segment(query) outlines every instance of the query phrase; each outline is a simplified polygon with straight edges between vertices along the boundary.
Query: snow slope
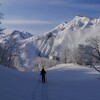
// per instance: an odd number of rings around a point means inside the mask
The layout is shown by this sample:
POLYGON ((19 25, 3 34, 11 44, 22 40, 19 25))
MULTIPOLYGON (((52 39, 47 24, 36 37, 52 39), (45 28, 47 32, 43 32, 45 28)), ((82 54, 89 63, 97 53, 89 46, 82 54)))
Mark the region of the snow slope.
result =
POLYGON ((100 88, 99 90, 100 83, 100 79, 98 79, 99 75, 94 69, 83 67, 77 65, 69 64, 65 65, 63 64, 54 67, 48 70, 47 71, 47 77, 46 84, 41 83, 40 78, 39 72, 20 72, 10 69, 7 68, 3 66, 0 66, 0 100, 99 100, 100 98, 100 88))
POLYGON ((0 81, 1 79, 0 84, 0 100, 32 100, 32 93, 36 85, 37 81, 38 80, 34 78, 34 81, 33 79, 34 73, 33 75, 29 74, 27 76, 27 73, 22 72, 18 72, 16 71, 3 66, 0 66, 0 81))

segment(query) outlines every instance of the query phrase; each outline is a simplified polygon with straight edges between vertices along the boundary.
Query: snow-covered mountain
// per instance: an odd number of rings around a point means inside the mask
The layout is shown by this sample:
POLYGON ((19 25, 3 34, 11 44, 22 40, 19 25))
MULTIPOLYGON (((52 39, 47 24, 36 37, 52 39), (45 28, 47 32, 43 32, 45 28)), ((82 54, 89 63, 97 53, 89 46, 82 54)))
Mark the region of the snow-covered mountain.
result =
POLYGON ((33 36, 32 34, 26 32, 22 32, 15 30, 11 33, 11 36, 15 37, 13 38, 21 39, 25 39, 29 38, 33 36))
MULTIPOLYGON (((46 37, 49 35, 51 36, 48 41, 50 43, 46 43, 46 45, 51 43, 52 44, 50 49, 46 48, 48 49, 45 50, 51 52, 49 53, 49 57, 52 58, 52 56, 59 56, 62 51, 63 50, 67 48, 72 49, 76 47, 77 47, 78 44, 84 43, 85 39, 89 37, 93 37, 97 35, 100 35, 99 33, 100 25, 100 18, 96 19, 91 18, 87 17, 80 16, 76 16, 74 19, 68 22, 64 22, 59 25, 50 31, 44 34, 45 38, 46 37)), ((42 52, 45 54, 46 54, 46 52, 42 52)), ((43 45, 42 49, 44 47, 43 45)))
POLYGON ((56 34, 56 39, 55 37, 53 48, 51 52, 57 52, 62 50, 62 48, 66 48, 67 47, 71 49, 71 48, 75 47, 79 44, 84 42, 84 40, 88 37, 93 36, 93 37, 97 35, 100 35, 99 33, 100 25, 100 18, 98 19, 93 19, 88 17, 76 16, 74 19, 68 22, 64 22, 55 28, 51 31, 53 34, 56 34))
POLYGON ((37 57, 44 57, 53 58, 55 56, 59 56, 63 50, 67 48, 71 50, 72 49, 76 47, 77 47, 78 44, 83 43, 84 43, 85 39, 92 36, 93 37, 97 35, 99 35, 100 37, 99 29, 100 31, 100 18, 95 19, 87 17, 80 16, 76 16, 75 18, 70 21, 61 23, 61 24, 56 27, 50 31, 40 36, 34 36, 28 33, 18 32, 20 31, 15 31, 10 35, 12 36, 18 40, 19 47, 21 51, 20 58, 23 65, 24 66, 28 67, 26 68, 32 67, 32 61, 37 57))

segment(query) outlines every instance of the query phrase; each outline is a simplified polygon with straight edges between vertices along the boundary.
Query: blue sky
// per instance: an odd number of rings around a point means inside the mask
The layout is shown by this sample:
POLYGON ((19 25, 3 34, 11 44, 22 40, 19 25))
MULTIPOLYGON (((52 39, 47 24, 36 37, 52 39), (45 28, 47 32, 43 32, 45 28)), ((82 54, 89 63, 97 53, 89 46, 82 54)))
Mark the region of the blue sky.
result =
POLYGON ((96 18, 100 17, 100 0, 0 0, 0 1, 2 5, 0 8, 0 12, 4 13, 4 19, 2 21, 2 27, 5 27, 7 32, 9 32, 13 30, 26 31, 36 35, 44 33, 50 30, 59 24, 65 21, 68 21, 72 19, 77 15, 87 16, 91 17, 96 18))

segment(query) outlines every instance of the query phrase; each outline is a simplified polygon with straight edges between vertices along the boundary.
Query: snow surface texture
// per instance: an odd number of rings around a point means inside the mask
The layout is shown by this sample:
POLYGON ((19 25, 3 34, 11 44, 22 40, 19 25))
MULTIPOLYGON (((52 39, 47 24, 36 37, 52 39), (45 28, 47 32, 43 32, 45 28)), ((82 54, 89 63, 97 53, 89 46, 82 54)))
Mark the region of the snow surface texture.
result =
MULTIPOLYGON (((18 31, 14 31, 11 35, 18 40, 20 51, 21 49, 21 54, 20 56, 21 62, 23 66, 30 69, 33 65, 32 66, 32 61, 37 57, 44 57, 53 58, 53 56, 59 56, 64 48, 67 48, 72 49, 78 46, 78 44, 84 43, 85 39, 92 36, 93 37, 98 36, 96 35, 100 36, 99 29, 100 31, 100 18, 96 19, 94 19, 87 17, 80 16, 76 16, 74 19, 68 22, 64 22, 59 25, 50 31, 40 36, 32 36, 31 34, 27 33, 20 32, 18 31)), ((3 36, 3 39, 0 39, 1 43, 4 38, 3 36)))
POLYGON ((77 66, 79 65, 68 64, 66 65, 62 64, 57 66, 56 66, 48 70, 47 71, 46 83, 41 83, 40 74, 40 72, 19 72, 8 68, 3 66, 0 66, 0 100, 99 100, 100 98, 100 79, 98 79, 99 75, 98 72, 97 72, 93 69, 77 66))

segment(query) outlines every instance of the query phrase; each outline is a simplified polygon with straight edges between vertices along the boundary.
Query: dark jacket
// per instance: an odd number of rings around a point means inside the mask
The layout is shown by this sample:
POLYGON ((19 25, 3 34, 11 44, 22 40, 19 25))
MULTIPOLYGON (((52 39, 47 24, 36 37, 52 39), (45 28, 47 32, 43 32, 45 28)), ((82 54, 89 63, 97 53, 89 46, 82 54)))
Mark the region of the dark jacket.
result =
POLYGON ((42 75, 42 77, 45 77, 46 71, 43 69, 42 68, 40 75, 42 75))

